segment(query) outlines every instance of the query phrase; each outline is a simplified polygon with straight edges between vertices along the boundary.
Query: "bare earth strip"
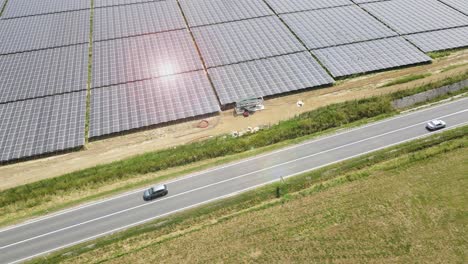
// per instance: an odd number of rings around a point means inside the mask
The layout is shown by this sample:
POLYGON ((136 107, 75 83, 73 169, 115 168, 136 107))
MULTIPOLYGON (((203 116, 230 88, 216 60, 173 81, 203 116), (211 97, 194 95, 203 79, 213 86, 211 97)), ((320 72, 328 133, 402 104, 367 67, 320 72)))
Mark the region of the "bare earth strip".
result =
POLYGON ((343 81, 332 87, 319 89, 272 99, 267 101, 265 110, 248 118, 234 117, 231 110, 225 111, 218 116, 207 118, 210 124, 208 128, 197 128, 198 120, 129 134, 91 142, 86 146, 86 150, 35 160, 0 167, 0 190, 60 175, 82 169, 127 158, 139 154, 203 139, 213 136, 232 132, 252 127, 275 124, 279 121, 291 118, 295 115, 329 104, 394 92, 398 90, 410 89, 427 83, 442 80, 468 71, 468 50, 465 49, 454 53, 449 56, 436 60, 431 64, 368 75, 343 81), (376 88, 394 79, 407 75, 431 73, 429 77, 409 83, 383 88, 376 88), (302 100, 306 105, 300 109, 296 106, 297 100, 302 100), (443 72, 442 70, 454 65, 463 65, 443 72))

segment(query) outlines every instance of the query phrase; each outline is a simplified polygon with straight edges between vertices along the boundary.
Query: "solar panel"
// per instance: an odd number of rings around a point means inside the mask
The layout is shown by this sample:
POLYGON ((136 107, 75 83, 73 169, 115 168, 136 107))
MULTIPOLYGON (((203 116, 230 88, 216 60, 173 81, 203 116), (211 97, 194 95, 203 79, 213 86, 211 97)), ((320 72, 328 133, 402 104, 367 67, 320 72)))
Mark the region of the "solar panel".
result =
POLYGON ((91 99, 90 132, 90 137, 96 137, 109 134, 168 122, 181 119, 217 112, 221 109, 207 77, 203 71, 197 71, 195 72, 186 73, 119 85, 93 89, 91 99))
POLYGON ((214 24, 224 22, 234 21, 257 17, 271 15, 275 14, 271 10, 265 3, 263 0, 241 0, 231 1, 209 0, 181 0, 180 3, 186 17, 190 26, 196 26, 214 24))
POLYGON ((314 49, 374 39, 398 35, 357 6, 345 6, 334 8, 286 14, 280 16, 286 23, 305 44, 310 49, 314 49))
POLYGON ((70 0, 66 1, 62 0, 33 0, 10 0, 7 5, 2 16, 4 18, 8 18, 28 16, 46 14, 78 10, 87 9, 91 8, 91 0, 70 0))
POLYGON ((458 10, 459 11, 464 13, 464 14, 468 15, 468 1, 464 0, 439 0, 442 2, 458 10))
MULTIPOLYGON (((94 7, 101 8, 99 7, 104 7, 122 5, 126 5, 139 3, 150 2, 156 1, 154 0, 94 0, 94 7)), ((162 0, 155 0, 158 1, 164 1, 162 0)), ((170 0, 172 1, 174 0, 170 0)))
POLYGON ((41 16, 36 16, 13 19, 2 19, 0 25, 0 54, 5 54, 21 52, 40 49, 50 48, 75 44, 89 43, 89 33, 90 13, 87 9, 86 11, 67 12, 41 16))
POLYGON ((425 52, 437 51, 451 49, 464 47, 468 46, 468 27, 462 27, 460 28, 448 29, 444 30, 422 33, 411 35, 405 37, 425 52))
POLYGON ((88 73, 88 44, 82 44, 73 46, 7 55, 0 56, 0 103, 39 97, 80 90, 86 90, 86 86, 88 73))
POLYGON ((179 30, 155 34, 97 42, 93 44, 93 48, 92 87, 98 87, 116 84, 185 72, 203 69, 202 63, 197 52, 192 39, 188 31, 184 30, 179 30))
POLYGON ((401 34, 406 34, 423 32, 460 26, 468 25, 468 17, 445 5, 435 0, 414 0, 410 1, 406 0, 394 0, 390 1, 384 1, 360 5, 379 19, 401 34))
POLYGON ((312 51, 324 65, 332 74, 335 77, 341 77, 361 73, 367 73, 379 70, 388 69, 414 64, 426 62, 431 60, 428 56, 424 54, 401 37, 391 38, 358 43, 322 49, 312 51))
POLYGON ((96 41, 108 39, 125 37, 165 31, 179 29, 183 29, 186 27, 184 19, 176 1, 159 1, 132 5, 116 6, 105 8, 99 8, 95 9, 94 20, 93 40, 96 41))
POLYGON ((85 135, 86 92, 84 91, 28 100, 9 103, 0 105, 0 144, 0 162, 4 162, 49 153, 80 147, 84 145, 85 135))
POLYGON ((319 64, 313 58, 310 53, 306 52, 292 54, 279 56, 271 58, 236 64, 213 68, 208 70, 219 98, 223 105, 235 102, 250 97, 266 96, 279 94, 287 92, 329 84, 333 83, 333 80, 319 64))
POLYGON ((273 16, 227 23, 195 28, 192 29, 197 44, 208 67, 224 65, 245 61, 290 53, 305 50, 305 48, 278 18, 273 16))
POLYGON ((312 0, 314 1, 308 0, 265 0, 275 11, 277 13, 285 13, 301 11, 318 9, 327 8, 346 5, 351 5, 354 3, 349 0, 312 0))
POLYGON ((381 0, 353 0, 354 3, 359 4, 374 2, 383 1, 381 0))

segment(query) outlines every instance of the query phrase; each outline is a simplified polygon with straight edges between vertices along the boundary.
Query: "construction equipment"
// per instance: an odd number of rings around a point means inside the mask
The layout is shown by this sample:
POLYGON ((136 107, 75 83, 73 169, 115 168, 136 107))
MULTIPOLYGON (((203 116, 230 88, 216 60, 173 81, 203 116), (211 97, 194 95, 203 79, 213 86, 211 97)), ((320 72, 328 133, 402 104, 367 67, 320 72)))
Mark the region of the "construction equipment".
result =
POLYGON ((252 97, 250 98, 244 99, 238 102, 236 102, 235 111, 237 115, 242 115, 246 117, 251 113, 265 109, 264 108, 264 101, 263 97, 252 97))

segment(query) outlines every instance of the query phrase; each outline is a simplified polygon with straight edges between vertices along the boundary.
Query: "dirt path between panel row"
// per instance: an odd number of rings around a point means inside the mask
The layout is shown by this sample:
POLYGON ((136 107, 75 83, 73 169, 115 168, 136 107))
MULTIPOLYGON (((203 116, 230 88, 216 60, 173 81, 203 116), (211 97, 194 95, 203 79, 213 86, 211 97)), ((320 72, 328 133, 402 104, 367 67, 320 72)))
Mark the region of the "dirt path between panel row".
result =
POLYGON ((158 128, 133 133, 92 142, 87 145, 85 150, 0 167, 0 190, 43 179, 58 176, 78 170, 123 159, 139 154, 207 138, 212 136, 245 130, 246 128, 273 124, 292 117, 298 114, 329 104, 412 88, 431 82, 445 79, 448 77, 458 75, 468 70, 468 50, 465 49, 435 61, 431 64, 368 75, 339 82, 333 87, 312 90, 269 100, 265 104, 266 109, 247 118, 233 116, 233 110, 226 111, 217 116, 205 119, 209 122, 208 128, 198 128, 199 120, 158 128), (432 73, 429 77, 409 83, 383 88, 377 88, 390 80, 411 74, 423 74, 432 73), (452 65, 462 65, 444 72, 440 71, 452 65), (299 99, 306 104, 300 108, 295 104, 299 99))

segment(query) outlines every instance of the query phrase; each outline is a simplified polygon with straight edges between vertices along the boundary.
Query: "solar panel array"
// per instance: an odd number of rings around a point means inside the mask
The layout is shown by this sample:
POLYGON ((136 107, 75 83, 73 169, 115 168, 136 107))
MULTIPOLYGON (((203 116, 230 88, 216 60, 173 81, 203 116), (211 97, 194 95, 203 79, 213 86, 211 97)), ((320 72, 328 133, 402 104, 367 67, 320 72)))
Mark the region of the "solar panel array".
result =
POLYGON ((6 104, 0 104, 0 143, 0 162, 4 162, 49 153, 80 147, 84 145, 85 137, 84 133, 86 106, 86 92, 77 92, 60 95, 50 96, 33 100, 20 101, 6 104))
POLYGON ((407 36, 408 39, 422 50, 425 52, 429 52, 443 50, 458 48, 468 46, 468 27, 462 27, 460 28, 456 28, 429 32, 416 34, 407 36), (460 37, 464 35, 466 37, 460 37))
POLYGON ((9 18, 29 16, 54 13, 87 9, 91 8, 91 0, 10 0, 2 16, 4 18, 9 18))
POLYGON ((359 73, 366 73, 370 72, 426 62, 432 60, 428 56, 421 52, 401 37, 391 38, 353 44, 316 50, 313 52, 318 58, 330 71, 334 77, 340 77, 347 76, 359 73))
POLYGON ((108 87, 93 89, 91 100, 90 133, 90 137, 95 137, 167 122, 210 113, 219 112, 219 107, 218 102, 207 77, 204 71, 195 71, 197 72, 186 73, 108 87))
POLYGON ((326 8, 341 6, 346 5, 351 5, 354 3, 349 0, 312 0, 314 1, 308 0, 287 0, 289 1, 281 0, 265 0, 278 14, 283 13, 297 12, 299 11, 312 10, 326 8))
MULTIPOLYGON (((148 2, 161 1, 167 1, 165 0, 94 0, 94 7, 98 8, 105 7, 115 6, 122 5, 126 5, 142 3, 148 2)), ((169 1, 175 1, 173 0, 166 0, 169 1)))
POLYGON ((314 49, 375 39, 387 37, 396 35, 396 33, 388 28, 384 25, 357 6, 346 6, 342 7, 303 12, 293 13, 280 16, 286 23, 291 28, 306 45, 310 49, 314 49))
POLYGON ((43 50, 35 52, 29 52, 0 56, 0 103, 22 100, 52 95, 81 90, 85 90, 88 76, 88 44, 82 44, 73 46, 43 50))
POLYGON ((468 15, 468 1, 464 0, 439 0, 442 2, 454 8, 459 11, 464 13, 464 14, 468 15))
POLYGON ((313 58, 308 51, 292 54, 279 56, 271 58, 213 68, 208 70, 215 87, 222 105, 233 103, 246 98, 279 94, 333 83, 333 80, 319 64, 313 58))
POLYGON ((465 15, 455 10, 436 0, 392 0, 390 1, 385 1, 363 4, 361 6, 382 21, 401 34, 409 34, 448 28, 468 25, 468 16, 465 15))
POLYGON ((275 16, 273 16, 220 24, 195 28, 192 29, 197 44, 208 67, 213 67, 268 57, 306 50, 301 44, 282 22, 275 16))
POLYGON ((68 12, 39 16, 34 16, 21 18, 1 20, 0 27, 0 54, 7 54, 34 50, 64 46, 89 42, 90 20, 90 10, 83 11, 68 12))
POLYGON ((85 138, 86 97, 90 96, 89 137, 97 137, 207 114, 219 111, 220 107, 252 96, 269 96, 309 88, 332 84, 334 80, 329 74, 337 78, 431 61, 423 52, 449 49, 467 46, 468 37, 468 1, 461 0, 236 0, 94 0, 94 12, 90 0, 9 0, 0 21, 0 162, 83 146, 85 138), (89 43, 92 11, 93 15, 93 43, 89 43), (92 90, 87 90, 88 80, 92 90), (93 63, 88 66, 90 55, 93 63), (93 69, 88 77, 89 66, 93 69))
POLYGON ((146 34, 185 28, 185 22, 181 12, 176 1, 158 1, 131 5, 115 6, 107 8, 99 8, 94 11, 94 21, 93 40, 97 41, 101 40, 126 37, 146 34))
POLYGON ((192 39, 188 31, 184 30, 178 30, 161 33, 106 41, 96 42, 93 45, 93 54, 92 87, 99 87, 130 82, 140 80, 203 69, 202 63, 197 52, 192 39))
POLYGON ((242 0, 230 1, 208 0, 180 0, 181 7, 187 18, 189 26, 197 26, 214 24, 239 20, 264 16, 273 15, 273 13, 263 0, 242 0))

